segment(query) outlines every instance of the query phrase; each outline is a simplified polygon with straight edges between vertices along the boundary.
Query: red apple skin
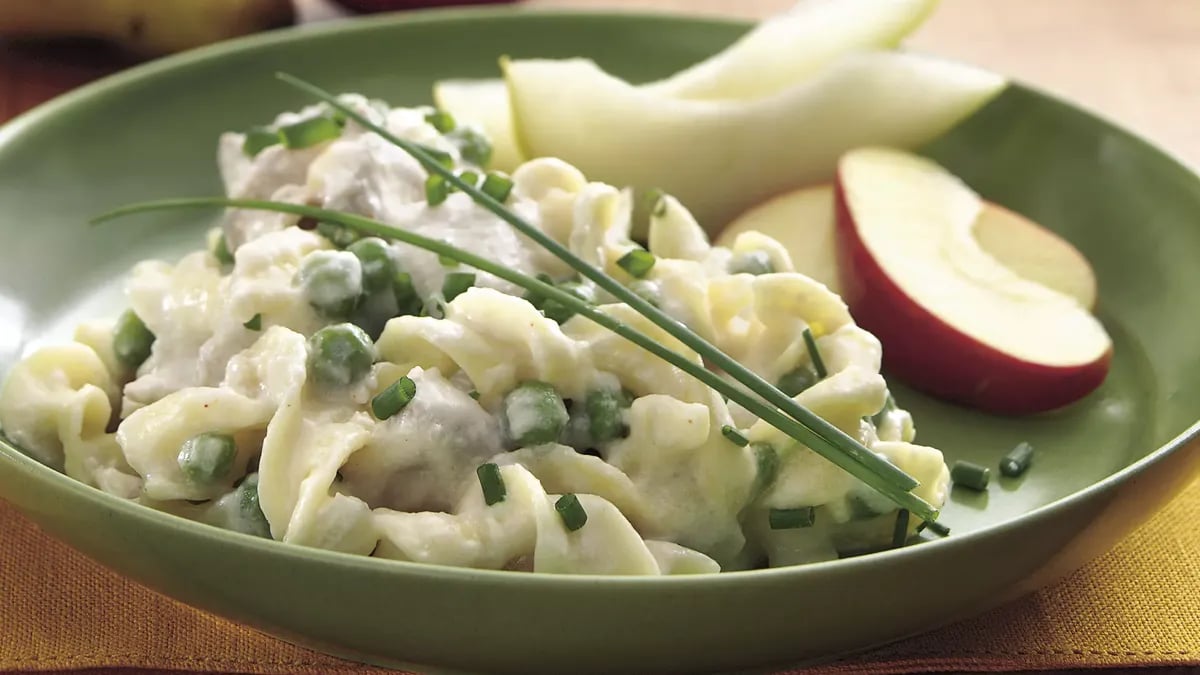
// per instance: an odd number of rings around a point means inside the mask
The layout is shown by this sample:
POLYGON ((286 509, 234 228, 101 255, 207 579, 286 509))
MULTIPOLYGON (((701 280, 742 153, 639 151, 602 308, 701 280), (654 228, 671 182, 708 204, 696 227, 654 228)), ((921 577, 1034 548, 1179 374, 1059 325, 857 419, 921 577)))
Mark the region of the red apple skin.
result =
POLYGON ((514 0, 335 0, 337 4, 354 11, 364 13, 374 13, 408 9, 476 4, 495 4, 509 2, 514 0))
POLYGON ((865 246, 857 230, 839 172, 835 187, 836 241, 842 295, 857 323, 880 339, 883 346, 883 364, 888 373, 925 393, 987 412, 1008 415, 1025 415, 1057 409, 1080 399, 1100 386, 1108 373, 1112 355, 1111 348, 1095 362, 1071 367, 1058 367, 1026 362, 985 345, 957 330, 912 300, 888 277, 865 246))

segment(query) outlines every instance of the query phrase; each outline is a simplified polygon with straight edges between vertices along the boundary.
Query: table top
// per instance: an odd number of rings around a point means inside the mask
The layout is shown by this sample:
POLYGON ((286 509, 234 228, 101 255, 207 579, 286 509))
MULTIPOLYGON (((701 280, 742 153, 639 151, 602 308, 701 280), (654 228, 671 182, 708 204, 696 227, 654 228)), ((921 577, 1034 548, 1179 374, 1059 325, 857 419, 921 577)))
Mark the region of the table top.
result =
MULTIPOLYGON (((937 13, 909 40, 910 47, 987 67, 1072 100, 1146 136, 1191 166, 1200 168, 1200 124, 1196 123, 1200 100, 1200 1, 1184 0, 943 0, 937 13)), ((15 48, 0 41, 0 122, 64 91, 128 65, 131 61, 115 53, 98 56, 93 48, 15 48)), ((795 0, 524 0, 526 6, 678 11, 699 14, 760 18, 787 9, 795 0)), ((307 17, 328 14, 321 0, 298 0, 307 17)), ((1153 672, 1183 672, 1188 669, 1167 669, 1153 672)))

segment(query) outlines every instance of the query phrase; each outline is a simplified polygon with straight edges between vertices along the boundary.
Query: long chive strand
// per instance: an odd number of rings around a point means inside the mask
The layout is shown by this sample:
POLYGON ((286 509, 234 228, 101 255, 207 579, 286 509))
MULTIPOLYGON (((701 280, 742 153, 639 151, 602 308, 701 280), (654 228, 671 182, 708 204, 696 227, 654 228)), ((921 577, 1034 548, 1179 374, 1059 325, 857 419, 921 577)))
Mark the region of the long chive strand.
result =
POLYGON ((606 274, 575 255, 561 244, 504 207, 502 203, 480 189, 461 180, 453 171, 440 163, 421 146, 396 136, 340 101, 332 94, 308 82, 285 73, 277 73, 277 78, 327 103, 358 123, 409 153, 431 173, 441 175, 446 181, 470 196, 478 203, 531 239, 621 301, 628 305, 697 353, 705 355, 716 367, 728 373, 756 394, 807 428, 812 434, 804 444, 829 459, 831 454, 845 455, 907 491, 921 484, 901 469, 871 452, 847 434, 786 396, 771 384, 606 274))
POLYGON ((711 371, 626 324, 604 313, 567 291, 443 242, 359 216, 305 205, 259 200, 212 197, 162 200, 125 206, 97 217, 91 222, 98 223, 136 213, 184 208, 213 207, 256 209, 291 214, 337 224, 363 232, 400 241, 455 260, 513 283, 541 297, 555 299, 596 323, 625 338, 675 366, 752 412, 769 424, 812 449, 893 501, 925 520, 935 520, 938 512, 931 505, 889 479, 858 462, 833 443, 820 438, 817 433, 729 383, 711 371))

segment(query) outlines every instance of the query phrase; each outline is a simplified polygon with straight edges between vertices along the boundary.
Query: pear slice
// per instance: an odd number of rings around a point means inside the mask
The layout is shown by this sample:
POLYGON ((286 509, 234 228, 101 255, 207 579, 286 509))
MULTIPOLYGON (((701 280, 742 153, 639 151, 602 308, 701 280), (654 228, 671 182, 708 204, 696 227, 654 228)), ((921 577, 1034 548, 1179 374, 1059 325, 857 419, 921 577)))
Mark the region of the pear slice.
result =
POLYGON ((515 142, 507 88, 502 79, 461 79, 443 80, 434 84, 433 99, 437 107, 450 113, 457 119, 479 125, 492 142, 493 154, 489 168, 510 173, 525 160, 515 142))
POLYGON ((773 94, 810 77, 843 54, 859 51, 892 48, 926 19, 937 5, 937 0, 799 0, 789 11, 765 20, 723 51, 668 78, 644 86, 647 92, 668 97, 706 100, 723 99, 750 100, 773 94))
MULTIPOLYGON (((1095 274, 1089 262, 1073 245, 1052 231, 1027 218, 994 203, 984 202, 973 226, 974 237, 983 250, 1019 276, 1074 298, 1090 311, 1096 304, 1097 286, 1095 274)), ((730 247, 740 234, 747 231, 757 231, 778 241, 787 249, 796 270, 822 283, 836 293, 841 294, 835 232, 834 186, 830 183, 801 188, 773 198, 750 209, 721 231, 716 244, 730 247)))
POLYGON ((686 204, 710 235, 751 205, 796 186, 831 179, 839 156, 855 147, 874 144, 905 148, 916 147, 944 133, 999 93, 1007 83, 1001 76, 972 67, 908 53, 872 52, 845 56, 809 80, 757 101, 693 101, 657 96, 608 74, 588 59, 502 61, 512 106, 517 145, 527 157, 556 156, 576 166, 593 180, 642 188, 658 187, 686 204))

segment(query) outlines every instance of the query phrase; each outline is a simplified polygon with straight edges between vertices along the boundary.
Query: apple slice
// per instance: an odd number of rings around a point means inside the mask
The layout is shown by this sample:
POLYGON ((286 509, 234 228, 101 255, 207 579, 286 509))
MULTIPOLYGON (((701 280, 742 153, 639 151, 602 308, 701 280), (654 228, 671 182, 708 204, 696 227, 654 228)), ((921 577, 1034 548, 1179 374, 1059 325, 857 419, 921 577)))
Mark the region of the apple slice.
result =
POLYGON ((607 73, 587 59, 502 61, 509 90, 518 145, 527 157, 556 156, 576 166, 593 180, 642 188, 661 188, 686 204, 710 235, 747 207, 795 186, 832 178, 838 158, 846 151, 869 143, 914 148, 942 134, 998 94, 1006 86, 1003 77, 976 68, 909 53, 875 52, 847 55, 806 81, 757 101, 702 101, 668 98, 645 91, 607 73))
POLYGON ((1017 415, 1052 410, 1077 400, 1100 386, 1108 372, 1113 346, 1102 325, 1073 298, 1017 275, 982 249, 972 232, 983 208, 982 200, 958 179, 931 161, 894 149, 864 148, 847 153, 839 162, 836 186, 836 232, 843 296, 857 322, 884 343, 884 365, 891 373, 927 393, 991 412, 1017 415))
POLYGON ((433 87, 433 100, 437 107, 450 113, 457 119, 479 125, 493 144, 493 154, 489 168, 510 173, 523 162, 524 158, 516 145, 512 125, 512 118, 506 85, 502 79, 455 79, 438 81, 433 87))
POLYGON ((857 51, 892 48, 926 19, 936 6, 938 0, 800 0, 788 11, 763 21, 737 41, 717 54, 663 80, 642 86, 650 93, 677 98, 749 100, 772 94, 808 78, 843 54, 857 51))
MULTIPOLYGON (((996 204, 985 202, 973 226, 974 236, 983 250, 1021 277, 1036 282, 1074 298, 1085 308, 1094 309, 1097 291, 1095 275, 1087 259, 1071 244, 1053 232, 1022 216, 996 204)), ((776 239, 788 250, 796 270, 815 279, 840 294, 840 282, 836 256, 835 231, 834 188, 832 184, 821 184, 800 189, 773 198, 749 210, 721 231, 716 243, 729 247, 741 232, 755 230, 776 239)))

